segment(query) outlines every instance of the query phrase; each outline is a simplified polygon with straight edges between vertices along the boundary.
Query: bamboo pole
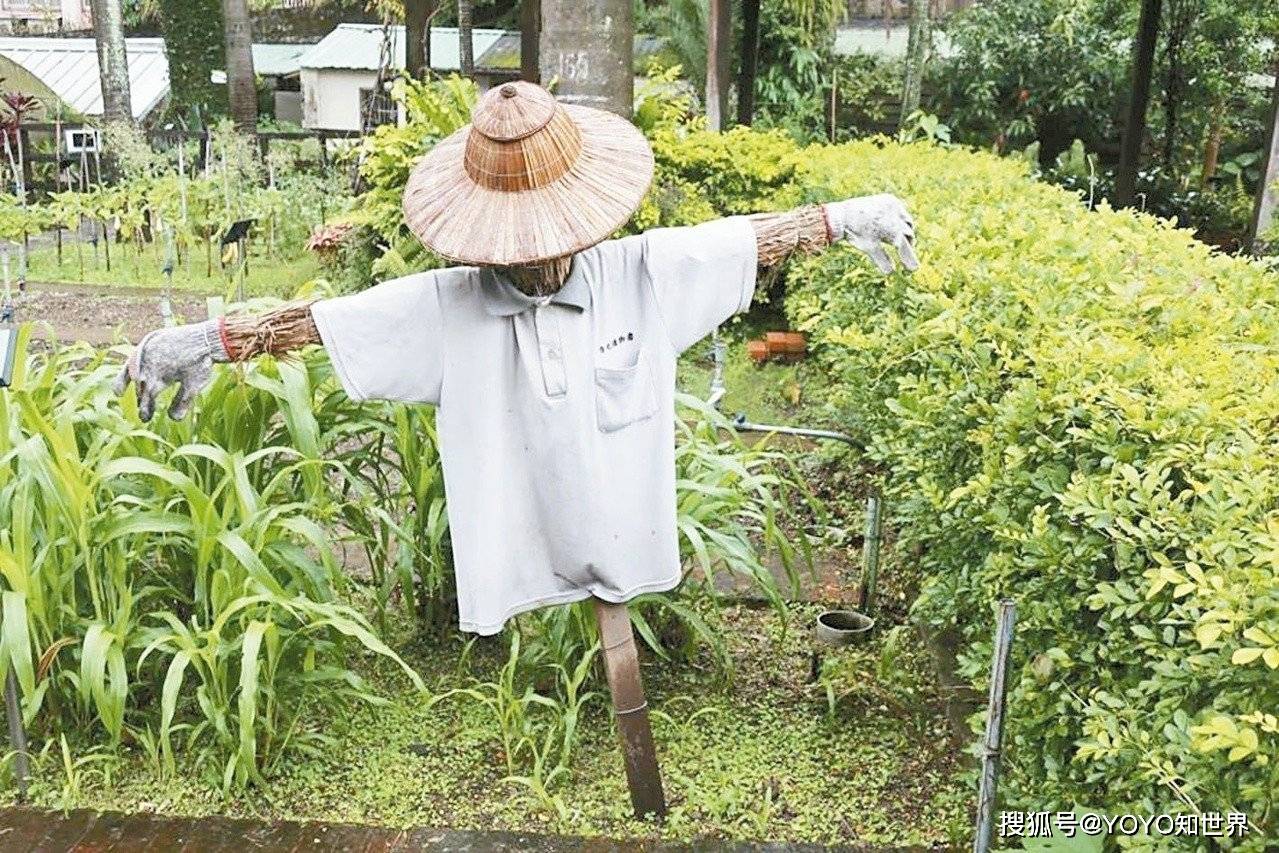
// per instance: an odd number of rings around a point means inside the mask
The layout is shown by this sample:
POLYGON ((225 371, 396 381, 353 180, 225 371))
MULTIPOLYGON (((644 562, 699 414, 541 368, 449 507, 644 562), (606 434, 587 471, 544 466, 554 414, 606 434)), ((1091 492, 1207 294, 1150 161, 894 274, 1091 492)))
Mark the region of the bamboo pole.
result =
POLYGON ((987 853, 990 848, 992 826, 996 804, 1006 690, 1006 678, 1015 621, 1015 601, 1004 599, 1000 602, 993 654, 985 734, 983 742, 982 761, 974 853, 987 853))
POLYGON ((652 815, 662 820, 666 813, 666 805, 634 638, 627 606, 593 599, 594 608, 599 627, 605 668, 623 750, 623 757, 631 799, 636 815, 641 818, 652 815))

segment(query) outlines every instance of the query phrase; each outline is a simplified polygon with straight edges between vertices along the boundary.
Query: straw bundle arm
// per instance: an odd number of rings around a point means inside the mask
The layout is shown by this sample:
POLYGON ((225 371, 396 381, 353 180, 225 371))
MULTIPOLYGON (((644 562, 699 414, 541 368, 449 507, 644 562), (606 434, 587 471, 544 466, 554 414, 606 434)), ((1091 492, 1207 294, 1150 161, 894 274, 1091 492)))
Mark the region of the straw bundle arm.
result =
POLYGON ((749 217, 756 235, 758 264, 762 268, 772 267, 786 259, 796 250, 809 254, 819 251, 831 243, 831 235, 823 206, 811 205, 785 212, 759 214, 749 217))
MULTIPOLYGON (((227 316, 221 323, 221 336, 230 361, 248 360, 263 354, 281 355, 321 341, 310 312, 311 301, 287 304, 262 315, 236 314, 227 316)), ((796 251, 813 254, 830 244, 829 233, 821 206, 809 206, 786 212, 760 214, 750 217, 757 241, 759 266, 766 268, 780 263, 796 251)), ((534 296, 550 295, 559 289, 571 268, 570 258, 561 258, 539 265, 508 268, 504 271, 521 291, 534 296)))
POLYGON ((234 314, 223 318, 220 324, 222 344, 230 361, 248 360, 263 354, 282 355, 312 344, 320 344, 321 340, 310 310, 313 301, 286 304, 263 315, 234 314))

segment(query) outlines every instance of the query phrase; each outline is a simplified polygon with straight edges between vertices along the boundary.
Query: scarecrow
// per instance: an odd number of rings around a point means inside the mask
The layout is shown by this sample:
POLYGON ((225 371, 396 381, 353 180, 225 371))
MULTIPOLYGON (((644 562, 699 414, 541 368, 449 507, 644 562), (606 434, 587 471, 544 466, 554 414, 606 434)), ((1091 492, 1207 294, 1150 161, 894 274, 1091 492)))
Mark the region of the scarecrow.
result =
MULTIPOLYGON (((134 381, 142 419, 150 419, 163 388, 179 385, 168 413, 181 418, 210 377, 212 365, 323 344, 345 393, 355 400, 377 399, 435 404, 454 556, 460 629, 488 636, 521 611, 589 598, 618 605, 640 594, 670 590, 682 580, 676 529, 673 396, 678 355, 752 302, 758 271, 776 265, 795 250, 811 252, 843 239, 866 253, 885 274, 892 271, 891 247, 908 270, 917 268, 912 220, 898 198, 879 195, 608 240, 634 213, 649 187, 655 164, 646 140, 631 123, 608 112, 560 103, 537 85, 515 81, 490 90, 476 104, 471 123, 432 148, 407 181, 403 204, 407 224, 430 250, 462 265, 410 275, 346 296, 284 306, 263 315, 240 314, 152 332, 139 343, 119 377, 118 391, 134 381)), ((634 652, 624 608, 599 607, 606 661, 620 722, 626 705, 643 702, 637 670, 627 698, 626 661, 610 654, 610 637, 634 652)))

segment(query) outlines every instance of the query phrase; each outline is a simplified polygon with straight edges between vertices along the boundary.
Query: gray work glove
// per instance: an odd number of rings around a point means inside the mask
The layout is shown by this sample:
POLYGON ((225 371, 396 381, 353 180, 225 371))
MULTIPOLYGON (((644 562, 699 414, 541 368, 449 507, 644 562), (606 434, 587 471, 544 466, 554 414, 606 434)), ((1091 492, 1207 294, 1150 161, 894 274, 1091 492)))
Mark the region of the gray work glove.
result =
POLYGON ((230 360, 222 343, 218 319, 198 323, 156 330, 144 336, 126 362, 115 382, 114 391, 122 396, 131 380, 136 383, 139 413, 143 421, 149 421, 153 415, 157 396, 168 386, 177 383, 181 386, 169 408, 169 416, 177 420, 185 415, 195 397, 209 383, 213 362, 225 362, 230 360))
POLYGON ((914 235, 913 221, 901 200, 890 194, 879 194, 825 204, 827 220, 833 238, 846 240, 868 255, 884 274, 894 271, 894 264, 884 245, 895 247, 904 268, 912 272, 920 266, 913 247, 914 235))

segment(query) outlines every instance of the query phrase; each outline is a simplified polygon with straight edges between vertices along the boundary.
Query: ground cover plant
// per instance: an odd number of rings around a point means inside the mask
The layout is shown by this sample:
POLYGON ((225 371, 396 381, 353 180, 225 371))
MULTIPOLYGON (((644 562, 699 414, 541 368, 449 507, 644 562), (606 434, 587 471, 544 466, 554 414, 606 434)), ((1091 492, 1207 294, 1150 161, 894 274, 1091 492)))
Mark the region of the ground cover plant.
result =
MULTIPOLYGON (((770 610, 731 606, 705 614, 725 637, 734 677, 730 683, 706 678, 714 660, 703 652, 691 662, 650 659, 644 673, 671 814, 662 827, 633 818, 604 686, 594 684, 577 720, 573 762, 551 785, 549 802, 525 785, 508 782, 503 737, 488 706, 459 695, 431 704, 403 691, 395 668, 365 657, 355 667, 389 704, 339 704, 313 719, 331 741, 317 754, 283 758, 267 784, 226 798, 186 771, 186 756, 179 754, 177 775, 161 782, 149 768, 147 757, 132 749, 78 768, 75 803, 84 807, 196 815, 227 814, 256 817, 580 834, 590 837, 683 839, 717 837, 838 843, 946 845, 960 843, 969 831, 969 788, 938 711, 940 697, 918 648, 884 666, 880 641, 853 655, 833 654, 826 658, 841 682, 857 685, 856 695, 841 696, 834 713, 828 713, 823 685, 809 681, 811 641, 770 610), (921 691, 904 710, 889 699, 915 687, 921 691)), ((412 623, 396 619, 388 635, 436 696, 500 680, 508 658, 509 638, 493 638, 468 645, 460 636, 401 638, 413 635, 412 623)), ((41 804, 60 808, 65 792, 55 755, 36 795, 41 804)), ((795 606, 791 622, 807 624, 817 612, 810 606, 795 606)))

